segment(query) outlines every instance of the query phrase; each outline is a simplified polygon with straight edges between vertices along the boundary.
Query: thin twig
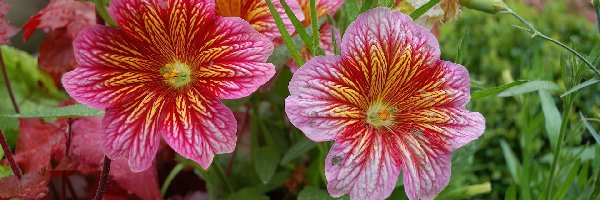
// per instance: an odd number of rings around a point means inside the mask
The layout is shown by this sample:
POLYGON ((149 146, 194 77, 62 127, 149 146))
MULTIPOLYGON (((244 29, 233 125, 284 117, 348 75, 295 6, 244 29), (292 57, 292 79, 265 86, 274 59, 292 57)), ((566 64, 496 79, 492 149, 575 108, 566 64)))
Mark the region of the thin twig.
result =
POLYGON ((10 148, 2 131, 0 129, 0 145, 1 145, 5 155, 15 176, 20 180, 22 175, 19 167, 16 163, 14 159, 10 150, 10 148))
POLYGON ((510 9, 507 8, 507 9, 499 13, 504 14, 509 14, 513 16, 517 19, 522 23, 527 26, 527 29, 521 27, 520 29, 532 33, 532 38, 539 37, 546 40, 550 41, 560 46, 574 54, 576 56, 586 64, 591 70, 595 72, 598 77, 600 77, 600 71, 583 56, 579 53, 570 47, 564 44, 559 41, 549 37, 543 34, 536 29, 528 22, 523 18, 515 12, 510 9))
POLYGON ((100 175, 100 179, 99 183, 96 193, 94 200, 102 200, 108 184, 109 180, 110 166, 111 161, 105 154, 104 158, 102 170, 100 175))
POLYGON ((20 109, 19 108, 13 91, 9 80, 7 71, 5 66, 3 60, 2 52, 0 50, 0 68, 2 68, 2 73, 5 85, 9 94, 13 107, 16 113, 20 113, 20 109))

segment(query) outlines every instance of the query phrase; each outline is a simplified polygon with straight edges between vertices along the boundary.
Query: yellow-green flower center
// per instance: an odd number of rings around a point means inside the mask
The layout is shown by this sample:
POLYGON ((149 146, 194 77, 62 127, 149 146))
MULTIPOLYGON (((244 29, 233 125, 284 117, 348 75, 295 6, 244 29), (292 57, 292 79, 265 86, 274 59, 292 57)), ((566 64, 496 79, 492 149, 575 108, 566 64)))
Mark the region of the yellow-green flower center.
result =
POLYGON ((395 108, 379 102, 376 102, 371 105, 367 111, 366 122, 371 125, 375 127, 387 127, 391 126, 394 122, 395 115, 397 111, 397 109, 395 108))
POLYGON ((161 68, 160 67, 160 72, 164 79, 164 81, 170 85, 175 88, 180 88, 187 85, 191 82, 191 70, 189 66, 185 64, 178 61, 176 61, 176 62, 168 64, 161 68))

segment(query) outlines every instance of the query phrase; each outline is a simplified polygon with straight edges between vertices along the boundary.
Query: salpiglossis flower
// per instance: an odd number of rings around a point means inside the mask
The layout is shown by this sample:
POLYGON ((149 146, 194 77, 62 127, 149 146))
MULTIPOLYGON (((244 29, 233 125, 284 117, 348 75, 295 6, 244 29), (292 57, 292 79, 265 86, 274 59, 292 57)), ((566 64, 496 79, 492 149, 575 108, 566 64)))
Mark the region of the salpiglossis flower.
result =
MULTIPOLYGON (((280 33, 272 16, 265 0, 216 0, 216 9, 217 15, 226 16, 239 17, 250 23, 252 27, 272 40, 279 37, 280 33)), ((284 24, 288 32, 293 33, 295 29, 279 0, 274 0, 272 2, 280 16, 281 16, 284 24)), ((297 0, 284 0, 288 5, 297 18, 301 21, 305 19, 304 14, 297 0)))
POLYGON ((7 14, 10 9, 10 5, 2 0, 0 0, 0 44, 5 44, 9 43, 9 38, 15 35, 18 31, 18 29, 10 25, 8 21, 4 20, 5 15, 7 14))
POLYGON ((463 66, 441 60, 437 40, 428 30, 416 24, 407 16, 398 11, 393 11, 387 8, 376 8, 361 14, 348 28, 341 42, 341 56, 326 56, 316 57, 308 62, 295 73, 289 85, 290 95, 286 100, 286 112, 292 124, 302 130, 309 139, 316 141, 335 141, 325 161, 325 169, 328 191, 334 198, 348 193, 351 199, 384 199, 390 195, 402 170, 405 190, 410 199, 433 199, 448 183, 451 171, 451 152, 477 138, 484 132, 485 120, 479 113, 470 112, 464 108, 470 97, 470 84, 468 72, 463 66))
POLYGON ((274 65, 265 62, 273 49, 271 41, 255 30, 245 21, 236 17, 225 17, 215 16, 215 0, 113 0, 110 4, 110 13, 120 27, 116 28, 96 25, 83 29, 74 42, 75 56, 80 66, 63 76, 63 84, 68 93, 79 102, 98 109, 106 109, 103 124, 104 137, 103 142, 106 153, 112 159, 127 157, 132 171, 142 171, 150 167, 157 151, 161 136, 178 153, 197 162, 204 168, 208 168, 215 154, 232 152, 236 144, 236 122, 231 111, 217 99, 234 99, 248 96, 274 75, 274 65))

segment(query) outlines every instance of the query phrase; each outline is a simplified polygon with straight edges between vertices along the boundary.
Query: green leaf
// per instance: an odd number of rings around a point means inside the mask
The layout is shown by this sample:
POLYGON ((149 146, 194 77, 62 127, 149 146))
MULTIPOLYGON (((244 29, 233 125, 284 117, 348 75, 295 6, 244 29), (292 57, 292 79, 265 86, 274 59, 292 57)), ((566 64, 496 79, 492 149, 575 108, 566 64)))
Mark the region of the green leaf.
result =
POLYGON ((68 106, 48 109, 44 110, 28 112, 24 112, 19 114, 5 114, 1 116, 17 118, 63 118, 74 117, 97 116, 104 115, 104 111, 94 109, 81 104, 76 104, 74 105, 68 106))
MULTIPOLYGON (((21 111, 24 112, 39 110, 55 107, 62 101, 67 98, 67 94, 58 89, 52 78, 39 68, 37 63, 37 59, 26 52, 8 46, 2 45, 0 49, 2 56, 16 101, 21 111)), ((15 118, 4 117, 0 116, 0 127, 4 132, 9 144, 14 145, 19 132, 18 127, 19 121, 15 118)), ((14 109, 8 94, 3 78, 0 78, 0 112, 5 114, 14 113, 14 109)))
POLYGON ((275 172, 280 161, 280 156, 278 151, 276 147, 271 145, 261 147, 252 150, 252 157, 255 170, 258 175, 264 184, 268 183, 271 178, 275 172))
POLYGON ((281 17, 274 6, 271 0, 266 0, 266 2, 273 17, 276 23, 277 27, 281 34, 284 43, 290 52, 291 56, 298 66, 302 66, 303 65, 305 61, 304 60, 300 55, 298 50, 295 45, 294 42, 286 28, 281 17))
POLYGON ((548 81, 545 81, 537 80, 535 81, 530 81, 526 83, 520 85, 506 90, 498 94, 498 96, 503 97, 509 97, 517 95, 531 92, 541 90, 556 91, 560 90, 560 87, 556 84, 552 82, 548 81))
POLYGON ((561 98, 572 93, 577 91, 583 88, 587 87, 596 83, 600 82, 600 79, 598 78, 595 78, 588 80, 570 89, 564 93, 560 96, 561 98))
POLYGON ((346 20, 349 22, 351 22, 355 20, 360 10, 358 3, 358 1, 344 1, 344 2, 343 6, 346 12, 346 20))
POLYGON ((105 2, 102 0, 94 0, 95 5, 96 9, 97 12, 107 25, 109 25, 113 27, 118 27, 117 23, 116 23, 108 13, 105 6, 105 2))
POLYGON ((289 149, 287 151, 284 155, 282 160, 281 161, 281 165, 286 164, 292 160, 298 157, 303 155, 308 151, 312 149, 317 145, 306 137, 302 137, 300 140, 289 149))
POLYGON ((521 166, 519 161, 510 147, 510 146, 505 140, 501 139, 500 142, 501 148, 504 155, 505 161, 506 159, 507 166, 513 178, 514 181, 518 183, 519 177, 519 170, 521 166))
POLYGON ((299 194, 298 196, 298 200, 333 200, 336 198, 331 197, 328 192, 325 191, 315 187, 311 185, 307 185, 299 194))
POLYGON ((522 84, 527 82, 529 81, 523 80, 518 80, 520 81, 515 81, 508 84, 498 86, 491 88, 486 88, 486 89, 475 92, 471 95, 471 100, 476 100, 485 97, 498 94, 499 93, 508 89, 522 84))
POLYGON ((268 200, 271 199, 267 196, 263 194, 261 194, 251 188, 246 188, 232 194, 227 197, 227 200, 268 200))
MULTIPOLYGON (((312 51, 310 52, 313 54, 316 52, 312 52, 313 45, 314 45, 304 26, 300 20, 298 19, 289 6, 286 1, 287 0, 280 0, 280 2, 285 10, 285 11, 289 18, 295 28, 295 30, 298 34, 308 49, 312 51)), ((306 19, 310 16, 305 16, 306 19)), ((317 45, 319 44, 318 42, 317 45)))
POLYGON ((550 142, 552 149, 556 148, 556 145, 559 138, 560 129, 561 123, 560 123, 562 119, 559 111, 557 107, 555 102, 549 92, 542 90, 538 90, 539 94, 545 121, 545 126, 546 132, 550 142))
POLYGON ((363 3, 360 9, 358 14, 359 14, 363 13, 372 8, 376 7, 378 2, 376 1, 378 0, 363 0, 363 3))
POLYGON ((517 196, 516 193, 516 189, 517 189, 515 185, 513 184, 511 184, 508 188, 505 193, 505 198, 503 199, 508 200, 514 200, 518 199, 515 197, 517 196))
POLYGON ((596 140, 596 144, 600 146, 600 136, 597 132, 592 126, 581 112, 579 113, 580 117, 583 122, 585 126, 591 134, 594 139, 596 140))
POLYGON ((578 172, 581 165, 581 161, 580 160, 576 160, 574 164, 571 167, 566 177, 564 178, 567 180, 562 180, 560 181, 564 184, 559 184, 559 186, 558 191, 553 191, 555 195, 553 195, 553 198, 558 199, 568 199, 564 197, 568 191, 573 185, 574 181, 577 176, 577 172, 578 172))
POLYGON ((416 20, 430 9, 440 2, 442 0, 430 0, 430 1, 413 11, 410 15, 410 17, 414 20, 416 20))
POLYGON ((464 63, 464 59, 467 55, 467 51, 469 43, 470 38, 470 34, 468 30, 466 31, 465 31, 461 40, 461 42, 457 48, 457 54, 455 58, 455 62, 464 65, 466 65, 466 63, 464 63))

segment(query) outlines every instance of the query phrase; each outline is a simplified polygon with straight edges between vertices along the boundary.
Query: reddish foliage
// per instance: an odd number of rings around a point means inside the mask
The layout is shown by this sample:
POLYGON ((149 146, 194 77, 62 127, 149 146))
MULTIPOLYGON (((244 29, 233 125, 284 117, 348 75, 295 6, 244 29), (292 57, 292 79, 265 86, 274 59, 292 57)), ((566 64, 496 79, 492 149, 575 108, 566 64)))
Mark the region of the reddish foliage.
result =
POLYGON ((8 21, 7 21, 3 19, 6 14, 10 9, 10 5, 4 2, 4 0, 0 0, 0 44, 6 44, 10 41, 8 39, 17 33, 18 29, 10 25, 9 25, 8 21))
POLYGON ((30 19, 23 27, 24 31, 24 39, 27 40, 37 28, 42 29, 49 32, 40 48, 39 64, 41 68, 52 76, 56 83, 60 83, 60 79, 63 74, 75 68, 77 64, 73 56, 72 42, 76 35, 85 27, 95 23, 95 14, 94 5, 89 2, 83 2, 72 0, 51 0, 48 6, 30 18, 30 19))
POLYGON ((41 199, 47 196, 48 191, 48 187, 47 187, 50 176, 47 170, 41 170, 43 171, 27 173, 20 180, 14 175, 0 179, 0 199, 10 199, 14 198, 29 199, 41 199))
MULTIPOLYGON (((8 177, 0 180, 0 188, 8 188, 4 190, 0 189, 0 195, 4 197, 35 198, 47 195, 37 191, 46 191, 51 176, 61 176, 66 173, 70 176, 78 176, 82 175, 93 176, 98 176, 104 154, 101 142, 101 117, 88 117, 74 119, 71 126, 71 146, 67 157, 65 155, 66 149, 69 119, 60 119, 53 122, 46 122, 36 119, 21 119, 20 128, 21 133, 18 140, 15 158, 25 173, 30 174, 31 178, 21 180, 21 184, 15 184, 16 178, 8 177), (17 189, 22 196, 12 196, 17 189), (25 189, 32 192, 24 193, 25 189)), ((146 171, 138 173, 131 172, 125 160, 115 160, 111 165, 111 177, 115 184, 111 184, 106 195, 115 194, 126 196, 128 192, 142 199, 160 199, 156 167, 146 171)), ((96 186, 97 179, 84 185, 96 186)))

